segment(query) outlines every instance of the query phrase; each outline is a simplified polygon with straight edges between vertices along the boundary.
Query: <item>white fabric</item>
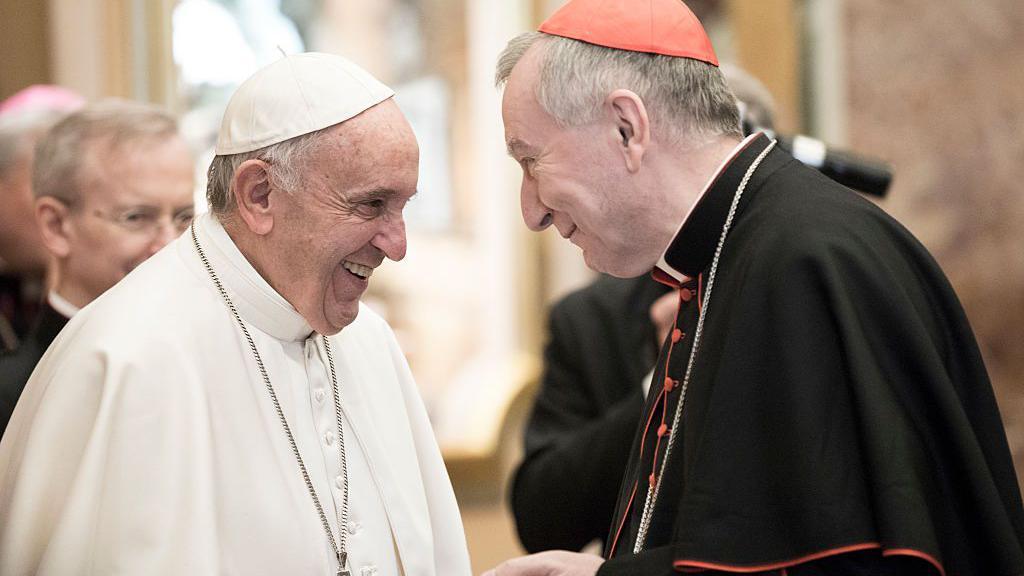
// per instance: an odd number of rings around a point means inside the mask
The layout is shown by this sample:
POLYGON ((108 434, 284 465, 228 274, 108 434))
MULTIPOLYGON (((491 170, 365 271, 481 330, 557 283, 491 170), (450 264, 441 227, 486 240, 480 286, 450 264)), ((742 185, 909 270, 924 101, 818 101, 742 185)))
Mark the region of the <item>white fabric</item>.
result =
POLYGON ((80 309, 66 299, 61 296, 55 291, 51 290, 47 296, 47 300, 50 306, 56 311, 67 318, 72 318, 80 309))
MULTIPOLYGON (((206 274, 187 232, 74 317, 48 350, 30 380, 0 444, 0 575, 133 574, 162 575, 333 575, 337 563, 245 338, 206 274)), ((363 306, 355 322, 330 339, 340 390, 351 481, 350 567, 354 575, 461 576, 471 574, 464 536, 454 496, 423 406, 406 363, 388 325, 363 306)), ((262 357, 317 492, 335 530, 339 467, 333 405, 322 341, 295 310, 254 271, 211 215, 195 220, 201 244, 243 318, 262 357)))
POLYGON ((646 398, 649 392, 650 388, 653 378, 655 367, 652 367, 643 378, 641 382, 641 386, 643 397, 646 398))
POLYGON ((827 154, 827 146, 823 141, 802 135, 798 135, 793 138, 792 145, 792 155, 803 163, 816 168, 820 168, 824 165, 827 154))
POLYGON ((394 92, 364 70, 341 56, 312 52, 285 56, 255 73, 239 86, 227 105, 215 149, 217 156, 251 151, 340 123, 393 96, 394 92))

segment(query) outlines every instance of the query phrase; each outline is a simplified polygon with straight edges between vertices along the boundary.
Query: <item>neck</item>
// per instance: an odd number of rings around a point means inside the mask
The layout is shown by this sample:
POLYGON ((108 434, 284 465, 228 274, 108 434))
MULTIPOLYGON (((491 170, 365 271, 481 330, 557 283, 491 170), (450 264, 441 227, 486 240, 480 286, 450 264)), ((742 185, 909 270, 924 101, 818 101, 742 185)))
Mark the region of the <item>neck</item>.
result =
POLYGON ((657 174, 657 181, 653 183, 653 189, 662 191, 662 196, 657 205, 665 207, 661 212, 664 217, 663 224, 669 239, 674 235, 678 227, 699 199, 709 181, 741 141, 738 137, 722 135, 699 141, 689 141, 681 145, 663 147, 663 153, 651 159, 655 164, 653 173, 657 174))
POLYGON ((57 274, 57 280, 54 286, 53 291, 59 296, 75 307, 81 309, 99 296, 83 286, 63 275, 57 274))

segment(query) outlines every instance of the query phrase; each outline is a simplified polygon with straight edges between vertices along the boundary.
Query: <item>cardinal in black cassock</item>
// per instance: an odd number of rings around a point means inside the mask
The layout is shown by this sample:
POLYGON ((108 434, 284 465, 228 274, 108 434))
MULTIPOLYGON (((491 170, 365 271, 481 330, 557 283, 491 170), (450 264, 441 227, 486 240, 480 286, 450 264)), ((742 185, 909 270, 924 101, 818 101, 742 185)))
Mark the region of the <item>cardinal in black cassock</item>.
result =
MULTIPOLYGON (((998 409, 976 342, 956 296, 936 262, 906 229, 871 203, 791 157, 764 134, 755 134, 738 144, 704 188, 653 272, 679 292, 680 308, 674 328, 663 345, 623 480, 598 576, 740 573, 791 576, 1016 576, 1024 574, 1024 510, 998 409)), ((541 32, 619 50, 693 59, 714 67, 718 64, 703 28, 686 6, 676 0, 572 0, 539 27, 541 32)), ((507 562, 495 574, 562 574, 541 560, 507 562)), ((512 80, 505 94, 506 133, 524 122, 519 100, 508 101, 512 80)), ((544 167, 530 168, 527 177, 545 177, 544 167)), ((644 58, 636 57, 638 74, 643 75, 644 58)), ((632 135, 621 130, 624 146, 632 135)))

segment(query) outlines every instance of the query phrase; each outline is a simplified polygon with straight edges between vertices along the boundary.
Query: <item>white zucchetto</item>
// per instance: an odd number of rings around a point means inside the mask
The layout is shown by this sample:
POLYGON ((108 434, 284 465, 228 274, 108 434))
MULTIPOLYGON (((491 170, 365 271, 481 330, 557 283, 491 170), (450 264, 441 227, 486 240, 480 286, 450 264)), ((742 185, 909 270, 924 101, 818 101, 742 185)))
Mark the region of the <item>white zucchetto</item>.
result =
POLYGON ((395 95, 393 91, 364 70, 341 56, 312 52, 286 56, 256 72, 239 86, 227 105, 215 148, 216 155, 228 155, 252 151, 340 123, 395 95))

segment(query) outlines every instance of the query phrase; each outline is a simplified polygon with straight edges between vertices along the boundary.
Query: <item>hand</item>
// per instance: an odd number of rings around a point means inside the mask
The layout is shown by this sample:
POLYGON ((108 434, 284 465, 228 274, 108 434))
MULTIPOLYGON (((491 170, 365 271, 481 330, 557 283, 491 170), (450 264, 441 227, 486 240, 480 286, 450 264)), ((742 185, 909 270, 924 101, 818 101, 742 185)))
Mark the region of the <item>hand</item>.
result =
POLYGON ((483 576, 594 576, 605 559, 598 556, 558 550, 560 551, 548 551, 509 560, 482 575, 483 576))
POLYGON ((679 296, 678 291, 673 290, 658 298, 651 306, 649 310, 649 314, 651 321, 655 327, 659 346, 664 342, 674 325, 677 312, 679 308, 679 296))

